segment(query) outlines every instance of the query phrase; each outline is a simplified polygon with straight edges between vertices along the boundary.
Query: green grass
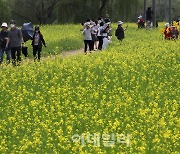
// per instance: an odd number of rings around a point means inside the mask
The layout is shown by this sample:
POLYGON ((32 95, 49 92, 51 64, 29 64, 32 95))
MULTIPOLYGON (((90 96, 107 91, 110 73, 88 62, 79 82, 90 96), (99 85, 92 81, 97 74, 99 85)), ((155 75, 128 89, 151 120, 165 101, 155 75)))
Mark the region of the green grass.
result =
MULTIPOLYGON (((113 42, 106 51, 98 52, 92 54, 72 56, 64 59, 59 56, 52 60, 43 60, 39 63, 26 63, 22 66, 16 67, 9 66, 1 68, 0 73, 1 78, 0 89, 1 96, 0 101, 0 153, 86 153, 178 153, 179 149, 179 115, 178 111, 179 107, 179 52, 180 50, 179 41, 168 41, 162 40, 162 37, 158 29, 150 31, 142 30, 138 30, 134 24, 129 24, 129 28, 126 32, 126 37, 121 46, 115 37, 113 42), (86 135, 96 133, 101 135, 100 147, 94 147, 92 143, 86 143, 84 147, 81 146, 82 142, 77 143, 73 143, 72 138, 73 134, 86 135), (127 134, 130 134, 130 147, 125 143, 115 143, 114 147, 105 147, 102 137, 103 134, 113 134, 124 134, 126 140, 127 134)), ((112 28, 116 28, 115 24, 112 28)))

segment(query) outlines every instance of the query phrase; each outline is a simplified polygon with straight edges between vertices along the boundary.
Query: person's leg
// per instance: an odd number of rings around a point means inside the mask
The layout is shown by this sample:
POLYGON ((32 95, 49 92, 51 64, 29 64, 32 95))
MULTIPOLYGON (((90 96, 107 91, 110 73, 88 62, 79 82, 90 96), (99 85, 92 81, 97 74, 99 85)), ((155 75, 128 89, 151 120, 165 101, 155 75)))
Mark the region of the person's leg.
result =
POLYGON ((84 46, 85 44, 84 49, 84 53, 88 52, 87 51, 87 49, 88 41, 86 40, 84 40, 84 46))
POLYGON ((11 52, 12 62, 13 65, 16 65, 16 48, 12 47, 14 48, 11 48, 11 52))
POLYGON ((0 64, 3 62, 4 50, 3 48, 0 48, 0 64))
POLYGON ((99 45, 98 49, 101 50, 102 50, 103 40, 102 36, 100 36, 99 39, 99 45))
POLYGON ((102 50, 103 49, 104 51, 107 47, 108 43, 108 38, 105 37, 103 40, 102 50))
POLYGON ((33 46, 33 52, 34 62, 37 58, 36 55, 38 50, 37 46, 33 46))
POLYGON ((95 41, 95 45, 94 46, 97 51, 98 48, 98 41, 95 41))
POLYGON ((17 52, 17 62, 20 63, 21 61, 21 47, 18 47, 16 48, 17 52))
POLYGON ((11 54, 11 50, 9 49, 6 50, 7 60, 7 64, 11 63, 10 62, 11 54))
POLYGON ((41 53, 42 48, 38 48, 38 61, 40 61, 41 53))
POLYGON ((93 49, 94 42, 92 40, 88 40, 89 51, 92 51, 93 49))
POLYGON ((91 47, 90 51, 93 51, 94 49, 94 40, 92 40, 91 43, 91 47))
POLYGON ((101 36, 98 36, 99 44, 98 45, 98 49, 101 50, 100 46, 101 44, 101 36))

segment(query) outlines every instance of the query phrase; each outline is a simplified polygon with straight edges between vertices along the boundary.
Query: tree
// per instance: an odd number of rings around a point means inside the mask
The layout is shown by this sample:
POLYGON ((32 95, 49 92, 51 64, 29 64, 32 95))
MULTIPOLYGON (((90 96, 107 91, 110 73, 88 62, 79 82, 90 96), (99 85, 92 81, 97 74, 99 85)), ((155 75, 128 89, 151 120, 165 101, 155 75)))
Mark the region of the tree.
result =
MULTIPOLYGON (((143 15, 144 9, 144 0, 63 0, 13 0, 9 1, 5 0, 0 0, 0 21, 8 21, 11 19, 15 19, 19 25, 25 22, 32 22, 35 24, 51 24, 56 22, 63 23, 75 23, 84 22, 87 18, 96 19, 101 16, 106 16, 108 13, 112 21, 116 21, 120 20, 127 21, 136 21, 139 14, 143 15)), ((169 7, 168 0, 156 0, 157 12, 157 21, 168 21, 168 13, 169 7)), ((179 16, 180 8, 180 0, 172 0, 172 20, 179 16)), ((146 0, 146 7, 152 6, 152 0, 146 0)))
POLYGON ((36 23, 42 24, 46 24, 54 22, 55 19, 56 21, 55 8, 60 0, 14 0, 14 6, 12 9, 12 14, 14 18, 18 18, 20 22, 21 23, 25 21, 30 21, 36 23))
POLYGON ((11 15, 10 11, 11 13, 10 8, 10 2, 5 0, 0 0, 0 20, 1 24, 3 22, 8 22, 10 19, 11 15))

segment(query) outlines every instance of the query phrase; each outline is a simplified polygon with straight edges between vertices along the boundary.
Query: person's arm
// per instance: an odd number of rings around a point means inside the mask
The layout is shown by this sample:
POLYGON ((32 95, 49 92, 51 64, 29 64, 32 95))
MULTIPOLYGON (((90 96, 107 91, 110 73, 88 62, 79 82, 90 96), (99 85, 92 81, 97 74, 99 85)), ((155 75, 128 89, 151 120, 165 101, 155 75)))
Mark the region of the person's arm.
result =
POLYGON ((128 24, 124 29, 124 31, 126 31, 128 27, 128 24))
POLYGON ((5 48, 9 48, 8 47, 10 41, 8 40, 10 40, 7 36, 6 40, 6 44, 5 48))
POLYGON ((25 44, 24 43, 22 32, 23 31, 19 30, 19 33, 21 44, 25 44))
POLYGON ((10 42, 10 38, 9 33, 8 31, 8 35, 6 39, 6 44, 5 48, 8 48, 10 42))
POLYGON ((42 34, 41 35, 41 40, 44 46, 46 47, 46 44, 42 34))

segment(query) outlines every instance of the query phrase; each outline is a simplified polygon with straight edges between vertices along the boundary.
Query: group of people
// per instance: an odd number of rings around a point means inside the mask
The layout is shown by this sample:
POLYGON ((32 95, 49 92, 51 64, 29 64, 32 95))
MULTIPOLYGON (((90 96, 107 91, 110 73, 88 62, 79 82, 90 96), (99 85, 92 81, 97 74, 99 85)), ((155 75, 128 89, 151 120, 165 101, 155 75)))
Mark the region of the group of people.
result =
MULTIPOLYGON (((107 48, 107 46, 111 41, 111 36, 112 38, 111 32, 112 28, 110 27, 111 22, 109 18, 102 19, 104 18, 99 18, 98 20, 94 21, 93 21, 89 19, 84 23, 83 24, 82 23, 83 27, 82 33, 84 37, 84 53, 87 54, 88 47, 90 52, 94 50, 103 50, 107 48)), ((8 30, 8 25, 6 22, 2 23, 1 27, 0 36, 0 64, 2 64, 4 55, 5 52, 7 56, 7 64, 9 64, 12 58, 12 64, 15 66, 19 63, 21 62, 21 52, 24 46, 24 42, 22 32, 17 26, 16 28, 16 21, 11 19, 10 24, 10 30, 8 30)), ((34 34, 32 38, 32 43, 34 60, 35 62, 37 58, 39 62, 41 57, 42 46, 43 44, 46 48, 46 44, 42 34, 40 30, 39 26, 36 26, 34 30, 34 34)), ((167 23, 164 31, 165 39, 169 40, 174 39, 178 39, 179 33, 178 29, 175 25, 171 26, 167 23)), ((122 27, 123 23, 122 21, 118 21, 118 26, 115 32, 115 35, 120 42, 121 43, 124 38, 124 31, 129 27, 127 26, 124 28, 122 27)), ((139 16, 138 19, 138 28, 143 28, 145 23, 141 16, 139 16)))
MULTIPOLYGON (((2 29, 0 32, 0 64, 4 63, 3 62, 4 53, 6 53, 7 57, 7 64, 9 64, 12 58, 12 63, 14 66, 18 65, 21 61, 21 57, 22 47, 24 46, 24 42, 22 32, 17 26, 16 28, 16 22, 15 20, 11 20, 10 23, 10 30, 8 30, 8 25, 6 22, 2 23, 1 28, 2 29)), ((36 26, 34 30, 34 34, 32 40, 33 51, 33 55, 35 60, 38 58, 39 61, 40 59, 42 47, 42 43, 46 48, 46 44, 40 31, 39 26, 36 26)))
MULTIPOLYGON (((82 33, 84 37, 84 53, 87 54, 87 49, 89 48, 90 53, 94 50, 102 50, 106 49, 109 43, 111 43, 111 36, 112 38, 111 29, 112 31, 111 25, 110 27, 111 22, 109 18, 99 18, 98 20, 94 21, 93 21, 89 19, 84 23, 82 24, 83 28, 82 33)), ((115 35, 121 43, 124 38, 124 31, 127 29, 128 25, 126 28, 122 28, 123 21, 118 21, 118 27, 116 30, 115 35)))
POLYGON ((84 51, 85 55, 87 52, 88 47, 90 52, 94 50, 101 50, 105 49, 110 41, 111 37, 111 33, 110 35, 111 29, 110 24, 111 22, 109 18, 104 18, 106 19, 101 18, 97 19, 99 20, 93 21, 89 19, 84 23, 82 23, 83 27, 82 33, 84 36, 84 44, 85 46, 84 51))
POLYGON ((179 32, 176 26, 175 25, 171 26, 169 25, 171 24, 167 23, 166 22, 164 31, 165 39, 168 40, 174 40, 178 39, 179 35, 179 32))
MULTIPOLYGON (((152 7, 148 7, 147 11, 146 12, 146 22, 143 18, 141 14, 138 18, 137 25, 138 23, 138 28, 142 28, 151 29, 152 27, 151 23, 152 25, 152 21, 153 17, 152 19, 153 12, 151 8, 152 7)), ((156 20, 156 27, 158 27, 158 23, 156 20)))

